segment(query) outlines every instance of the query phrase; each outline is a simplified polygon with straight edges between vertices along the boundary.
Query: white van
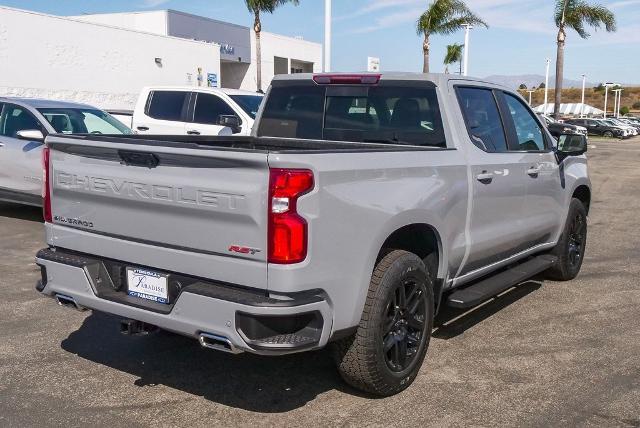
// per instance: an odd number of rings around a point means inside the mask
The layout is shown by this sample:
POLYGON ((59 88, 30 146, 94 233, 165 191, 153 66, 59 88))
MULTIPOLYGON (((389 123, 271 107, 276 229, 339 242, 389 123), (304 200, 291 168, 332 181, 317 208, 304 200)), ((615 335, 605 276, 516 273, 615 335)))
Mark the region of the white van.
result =
POLYGON ((131 126, 134 131, 139 134, 164 135, 250 135, 256 114, 263 98, 262 94, 240 90, 204 87, 176 86, 143 87, 134 110, 131 126))

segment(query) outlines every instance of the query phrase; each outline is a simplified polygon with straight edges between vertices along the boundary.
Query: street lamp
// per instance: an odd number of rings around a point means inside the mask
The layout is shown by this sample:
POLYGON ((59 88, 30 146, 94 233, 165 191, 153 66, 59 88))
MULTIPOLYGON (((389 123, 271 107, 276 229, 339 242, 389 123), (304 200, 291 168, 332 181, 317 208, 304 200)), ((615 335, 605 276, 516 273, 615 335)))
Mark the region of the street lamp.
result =
POLYGON ((325 72, 329 72, 331 69, 331 14, 332 0, 325 0, 325 24, 324 47, 324 59, 323 63, 325 72))
POLYGON ((463 76, 467 76, 468 74, 468 67, 469 45, 469 41, 470 31, 473 27, 472 25, 468 24, 461 25, 465 28, 464 47, 463 71, 463 76))
POLYGON ((582 92, 581 101, 580 114, 580 118, 583 118, 584 116, 583 111, 584 113, 585 93, 586 75, 584 74, 582 74, 582 92))
POLYGON ((546 58, 546 64, 545 85, 545 89, 544 87, 545 92, 544 97, 544 113, 547 114, 548 94, 549 75, 550 59, 546 58))
POLYGON ((534 90, 529 89, 529 90, 526 91, 529 93, 529 104, 531 107, 532 101, 532 93, 536 92, 535 88, 534 90))
POLYGON ((604 109, 604 113, 603 118, 606 119, 607 117, 607 110, 608 92, 608 88, 614 86, 616 86, 617 85, 611 82, 607 82, 602 85, 605 86, 605 92, 604 109))

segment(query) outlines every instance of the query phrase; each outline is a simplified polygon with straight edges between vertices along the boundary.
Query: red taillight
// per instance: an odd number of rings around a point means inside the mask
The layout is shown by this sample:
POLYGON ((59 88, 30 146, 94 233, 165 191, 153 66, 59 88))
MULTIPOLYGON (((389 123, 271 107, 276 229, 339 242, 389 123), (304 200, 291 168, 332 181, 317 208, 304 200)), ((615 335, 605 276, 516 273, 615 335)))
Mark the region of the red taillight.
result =
POLYGON ((43 215, 45 222, 52 222, 51 198, 50 189, 50 151, 49 147, 43 147, 42 152, 42 160, 43 174, 42 187, 43 209, 43 215))
POLYGON ((320 74, 313 77, 314 82, 318 84, 352 84, 350 85, 359 84, 378 84, 382 75, 378 74, 320 74))
POLYGON ((301 169, 270 169, 269 197, 268 252, 268 259, 269 263, 286 264, 298 263, 306 259, 307 249, 307 222, 297 212, 297 201, 299 197, 313 189, 314 183, 313 171, 301 169))

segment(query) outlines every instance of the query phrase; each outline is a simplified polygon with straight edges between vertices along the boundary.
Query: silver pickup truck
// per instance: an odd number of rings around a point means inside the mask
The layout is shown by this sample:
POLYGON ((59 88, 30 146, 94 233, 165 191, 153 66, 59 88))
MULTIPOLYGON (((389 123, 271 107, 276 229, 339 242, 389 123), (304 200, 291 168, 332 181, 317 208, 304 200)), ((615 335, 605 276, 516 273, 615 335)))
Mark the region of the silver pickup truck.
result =
POLYGON ((413 382, 425 357, 436 312, 444 305, 465 309, 478 304, 537 274, 568 281, 578 274, 584 256, 591 189, 587 173, 586 142, 583 135, 561 135, 556 142, 524 101, 514 91, 486 82, 452 76, 390 73, 277 76, 271 85, 250 137, 48 136, 44 153, 46 239, 49 247, 36 254, 43 276, 35 288, 65 306, 107 312, 122 317, 121 330, 129 334, 143 334, 158 328, 199 339, 202 346, 226 351, 277 355, 331 346, 341 375, 351 385, 377 395, 397 394, 413 382))

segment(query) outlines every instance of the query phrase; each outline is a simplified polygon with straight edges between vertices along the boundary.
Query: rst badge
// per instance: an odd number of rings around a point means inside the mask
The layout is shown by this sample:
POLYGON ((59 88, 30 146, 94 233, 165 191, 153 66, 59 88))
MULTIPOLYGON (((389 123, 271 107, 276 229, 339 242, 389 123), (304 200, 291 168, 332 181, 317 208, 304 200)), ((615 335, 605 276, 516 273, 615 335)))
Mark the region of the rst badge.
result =
POLYGON ((233 245, 229 247, 228 251, 231 252, 242 254, 247 254, 254 255, 262 251, 259 249, 249 247, 234 245, 233 245))

